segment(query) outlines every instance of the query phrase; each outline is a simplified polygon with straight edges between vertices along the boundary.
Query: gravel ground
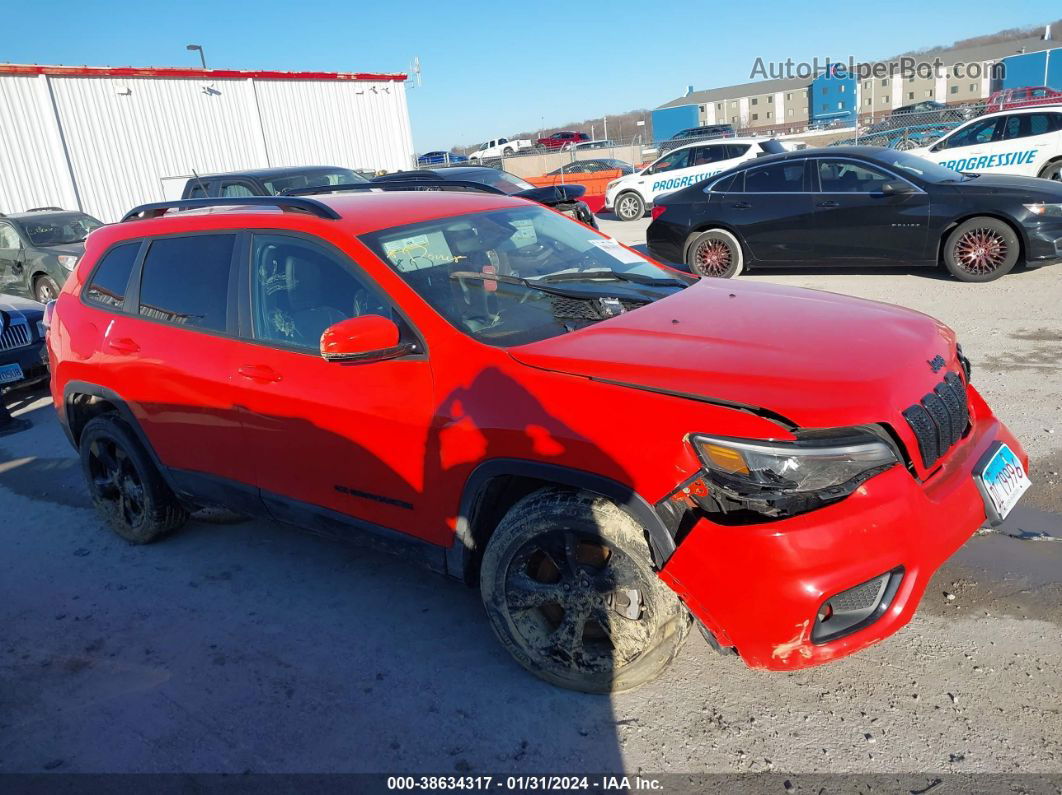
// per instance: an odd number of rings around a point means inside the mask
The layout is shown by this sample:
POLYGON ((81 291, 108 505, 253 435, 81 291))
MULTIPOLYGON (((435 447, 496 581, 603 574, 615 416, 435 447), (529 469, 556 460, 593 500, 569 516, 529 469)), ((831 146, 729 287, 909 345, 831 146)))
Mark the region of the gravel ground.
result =
MULTIPOLYGON (((939 572, 912 624, 880 645, 829 665, 788 675, 749 671, 737 659, 716 655, 695 635, 663 677, 635 692, 600 698, 561 691, 525 675, 492 638, 475 592, 368 549, 337 544, 264 521, 197 521, 162 544, 131 548, 105 529, 89 507, 76 462, 43 395, 28 395, 18 413, 34 422, 32 430, 0 440, 0 755, 0 772, 337 771, 488 773, 572 771, 1042 773, 1062 774, 1062 577, 1062 478, 1055 474, 1062 463, 1062 287, 1062 268, 1014 275, 994 284, 968 287, 920 273, 767 273, 749 277, 889 300, 929 312, 955 327, 975 366, 975 382, 1031 452, 1036 488, 1004 528, 975 537, 939 572)), ((604 223, 606 230, 627 242, 641 243, 647 223, 604 223)))

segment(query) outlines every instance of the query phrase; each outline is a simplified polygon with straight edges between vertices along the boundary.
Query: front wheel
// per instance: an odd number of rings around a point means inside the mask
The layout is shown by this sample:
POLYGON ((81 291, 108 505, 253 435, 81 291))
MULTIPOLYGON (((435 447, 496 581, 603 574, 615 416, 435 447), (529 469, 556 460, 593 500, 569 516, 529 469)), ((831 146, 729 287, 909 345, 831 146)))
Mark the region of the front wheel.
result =
POLYGON ((1019 240, 1014 230, 1005 222, 989 217, 977 217, 962 223, 952 231, 945 242, 944 251, 945 264, 950 273, 961 281, 980 283, 992 281, 1009 272, 1017 262, 1019 255, 1019 240))
POLYGON ((741 273, 743 266, 743 255, 740 243, 734 234, 724 229, 713 229, 702 233, 693 239, 687 249, 686 262, 692 273, 703 277, 732 278, 741 273))
POLYGON ((645 215, 645 204, 640 195, 634 192, 629 191, 619 195, 616 199, 614 205, 614 212, 618 219, 624 221, 632 221, 640 219, 645 215))
POLYGON ((1057 160, 1047 164, 1038 175, 1041 178, 1057 181, 1062 181, 1062 160, 1057 160))
POLYGON ((45 275, 40 275, 34 282, 34 297, 39 303, 46 304, 50 301, 57 299, 60 289, 56 281, 49 276, 45 275))
POLYGON ((644 529, 611 501, 586 493, 547 487, 526 497, 510 509, 491 538, 483 557, 480 575, 481 596, 492 628, 504 647, 527 671, 553 684, 584 692, 605 693, 630 689, 655 678, 679 651, 690 629, 690 616, 675 594, 655 575, 644 529))

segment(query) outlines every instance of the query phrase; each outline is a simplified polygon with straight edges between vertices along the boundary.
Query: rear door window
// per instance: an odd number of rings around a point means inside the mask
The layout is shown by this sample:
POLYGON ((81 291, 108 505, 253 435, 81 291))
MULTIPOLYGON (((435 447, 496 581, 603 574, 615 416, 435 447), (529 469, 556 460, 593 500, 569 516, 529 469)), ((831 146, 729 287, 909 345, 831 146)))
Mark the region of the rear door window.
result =
POLYGON ((745 193, 784 193, 803 192, 804 173, 805 161, 788 161, 768 165, 745 172, 745 193))
POLYGON ((86 300, 99 305, 118 310, 123 309, 128 284, 141 244, 137 241, 116 246, 105 253, 94 270, 85 293, 86 300))
POLYGON ((210 234, 158 239, 151 242, 143 264, 140 289, 139 314, 145 317, 187 327, 219 332, 230 330, 229 307, 229 289, 235 239, 233 234, 210 234))

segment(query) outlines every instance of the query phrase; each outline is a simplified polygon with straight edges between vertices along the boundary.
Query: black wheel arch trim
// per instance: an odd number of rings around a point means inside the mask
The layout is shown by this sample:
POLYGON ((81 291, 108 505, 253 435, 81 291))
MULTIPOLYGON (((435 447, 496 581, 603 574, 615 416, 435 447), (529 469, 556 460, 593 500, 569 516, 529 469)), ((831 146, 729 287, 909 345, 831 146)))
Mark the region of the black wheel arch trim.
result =
POLYGON ((660 516, 649 502, 630 487, 620 482, 598 474, 559 465, 514 458, 500 458, 486 461, 476 466, 465 482, 458 512, 455 537, 447 552, 447 573, 462 579, 471 585, 471 577, 482 549, 477 549, 476 540, 471 533, 476 510, 482 499, 489 483, 496 478, 507 476, 526 477, 597 494, 612 501, 642 525, 646 531, 655 569, 661 569, 675 550, 675 541, 660 516))
POLYGON ((80 427, 76 432, 71 424, 70 415, 74 396, 85 395, 102 399, 113 405, 119 417, 131 430, 166 484, 176 494, 183 493, 167 468, 162 463, 127 401, 114 391, 96 384, 80 381, 70 381, 64 386, 63 401, 63 411, 59 419, 65 435, 75 450, 79 450, 80 427))

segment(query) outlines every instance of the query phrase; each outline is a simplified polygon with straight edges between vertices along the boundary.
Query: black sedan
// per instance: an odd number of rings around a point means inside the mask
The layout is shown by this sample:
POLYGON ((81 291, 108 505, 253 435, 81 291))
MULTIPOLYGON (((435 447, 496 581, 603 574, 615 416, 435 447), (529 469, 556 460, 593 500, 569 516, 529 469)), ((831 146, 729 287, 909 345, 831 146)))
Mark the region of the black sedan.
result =
POLYGON ((449 181, 457 183, 473 183, 485 186, 491 192, 520 197, 543 204, 595 228, 597 224, 587 204, 579 200, 585 192, 585 187, 573 184, 537 187, 517 176, 502 170, 483 166, 459 166, 390 173, 373 178, 372 184, 381 186, 391 183, 408 190, 411 184, 423 182, 426 186, 443 185, 449 181))
POLYGON ((647 240, 650 252, 659 259, 686 264, 695 274, 728 278, 756 266, 823 266, 943 265, 961 281, 984 282, 999 278, 1021 261, 1030 268, 1062 259, 1062 184, 1043 179, 1009 176, 963 174, 906 153, 886 148, 855 146, 800 150, 751 160, 712 179, 655 199, 647 240))

